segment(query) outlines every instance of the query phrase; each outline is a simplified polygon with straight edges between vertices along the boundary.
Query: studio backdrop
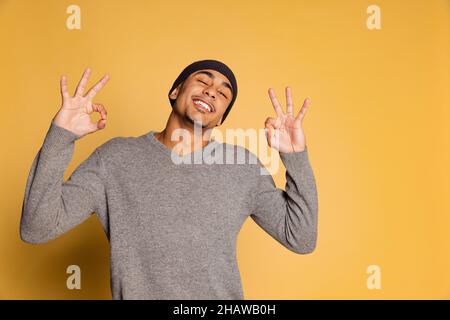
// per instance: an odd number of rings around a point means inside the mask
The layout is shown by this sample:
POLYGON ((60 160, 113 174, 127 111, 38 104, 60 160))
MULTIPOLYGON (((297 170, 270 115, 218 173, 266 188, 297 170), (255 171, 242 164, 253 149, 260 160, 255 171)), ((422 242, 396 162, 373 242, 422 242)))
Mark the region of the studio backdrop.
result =
MULTIPOLYGON (((26 181, 33 159, 41 146, 51 121, 61 105, 59 78, 64 73, 72 95, 85 67, 93 68, 89 87, 107 73, 111 79, 94 100, 104 104, 108 111, 107 128, 76 141, 73 158, 64 175, 65 179, 97 147, 115 136, 139 136, 151 130, 162 131, 171 109, 166 93, 183 67, 196 60, 217 59, 232 67, 239 84, 239 95, 225 123, 214 130, 216 136, 224 136, 227 129, 263 129, 266 118, 275 114, 266 90, 273 86, 281 103, 285 105, 284 87, 291 86, 295 112, 307 96, 313 101, 303 122, 311 163, 316 179, 319 203, 318 242, 314 252, 304 255, 291 252, 272 238, 249 218, 238 235, 237 256, 246 299, 450 299, 450 269, 449 134, 449 0, 308 1, 169 1, 48 0, 44 1, 0 0, 1 179, 0 188, 0 299, 110 299, 109 243, 95 215, 60 237, 44 244, 34 245, 20 241, 19 226, 26 181), (71 280, 75 272, 80 276, 78 285, 71 280)), ((286 169, 281 165, 272 171, 277 186, 284 189, 286 169)), ((249 145, 250 150, 258 153, 260 145, 249 145)))

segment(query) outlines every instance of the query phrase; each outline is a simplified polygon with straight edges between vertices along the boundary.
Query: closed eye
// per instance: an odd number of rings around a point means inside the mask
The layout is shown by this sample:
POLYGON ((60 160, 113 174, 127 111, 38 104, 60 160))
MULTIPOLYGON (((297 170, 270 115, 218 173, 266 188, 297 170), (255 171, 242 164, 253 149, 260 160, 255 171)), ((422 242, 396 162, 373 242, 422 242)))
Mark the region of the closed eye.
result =
MULTIPOLYGON (((221 91, 220 94, 221 94, 226 98, 228 97, 223 93, 221 91)), ((198 81, 200 82, 207 85, 207 83, 203 82, 205 81, 199 80, 198 81)))

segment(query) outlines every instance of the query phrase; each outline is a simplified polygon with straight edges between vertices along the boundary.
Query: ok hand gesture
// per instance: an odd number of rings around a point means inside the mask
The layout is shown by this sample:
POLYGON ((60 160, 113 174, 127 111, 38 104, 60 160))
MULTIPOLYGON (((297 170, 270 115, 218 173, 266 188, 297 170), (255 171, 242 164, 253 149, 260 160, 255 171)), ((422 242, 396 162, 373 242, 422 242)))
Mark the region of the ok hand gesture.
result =
POLYGON ((291 88, 286 86, 286 113, 283 112, 272 88, 269 88, 269 95, 274 108, 277 114, 277 118, 270 117, 266 119, 265 124, 266 137, 268 141, 269 146, 283 153, 298 152, 305 150, 306 146, 306 142, 302 126, 302 121, 310 104, 310 98, 305 99, 302 107, 295 118, 293 114, 293 108, 291 88))
POLYGON ((53 123, 70 131, 77 135, 82 136, 96 131, 105 128, 106 122, 107 112, 105 108, 102 104, 93 103, 92 100, 95 96, 103 87, 109 79, 109 75, 106 75, 100 80, 84 95, 85 88, 91 72, 91 68, 87 68, 84 73, 76 89, 75 95, 71 97, 68 92, 67 85, 67 80, 65 76, 61 76, 60 83, 62 99, 62 105, 59 111, 53 119, 53 123), (102 118, 96 123, 91 123, 90 114, 93 112, 99 112, 102 118))

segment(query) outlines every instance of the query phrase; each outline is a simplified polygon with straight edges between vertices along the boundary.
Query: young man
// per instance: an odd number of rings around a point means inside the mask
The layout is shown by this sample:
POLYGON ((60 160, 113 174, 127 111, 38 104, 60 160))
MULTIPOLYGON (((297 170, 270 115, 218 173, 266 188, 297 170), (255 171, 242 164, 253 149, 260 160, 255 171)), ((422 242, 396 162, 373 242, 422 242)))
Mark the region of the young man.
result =
POLYGON ((307 149, 301 123, 309 103, 307 98, 298 114, 294 118, 291 90, 286 87, 287 113, 283 112, 271 88, 269 94, 278 117, 265 120, 266 135, 269 145, 277 150, 286 168, 286 191, 276 188, 272 176, 260 173, 265 169, 255 155, 242 147, 210 139, 211 129, 224 121, 237 96, 237 83, 233 73, 225 64, 216 60, 201 60, 188 65, 175 81, 169 93, 172 110, 165 128, 160 132, 151 131, 138 137, 115 137, 100 146, 77 168, 65 183, 62 176, 72 157, 75 141, 85 135, 105 128, 107 113, 103 105, 91 101, 108 80, 107 74, 85 95, 85 88, 91 70, 86 69, 73 97, 69 95, 65 76, 61 76, 62 107, 53 119, 42 146, 35 158, 28 177, 23 205, 20 234, 23 241, 34 244, 46 242, 59 236, 82 222, 95 212, 99 218, 110 243, 111 290, 113 299, 243 299, 240 275, 236 259, 236 238, 243 223, 250 215, 254 221, 287 249, 300 254, 311 253, 316 246, 318 206, 315 179, 308 158, 307 149), (195 159, 200 155, 202 159, 213 160, 231 153, 235 157, 237 151, 244 152, 249 163, 240 164, 228 161, 191 162, 178 160, 195 159), (95 111, 101 113, 101 119, 94 125, 88 115, 95 111), (180 130, 185 134, 181 143, 172 138, 180 130))

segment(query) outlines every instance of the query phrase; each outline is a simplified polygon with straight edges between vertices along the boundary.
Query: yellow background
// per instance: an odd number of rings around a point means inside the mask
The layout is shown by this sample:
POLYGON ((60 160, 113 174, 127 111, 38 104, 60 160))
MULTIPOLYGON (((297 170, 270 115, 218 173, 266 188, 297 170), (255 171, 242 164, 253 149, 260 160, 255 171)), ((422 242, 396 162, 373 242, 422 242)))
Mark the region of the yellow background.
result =
MULTIPOLYGON (((285 249, 248 218, 238 238, 238 259, 246 299, 418 299, 450 299, 450 242, 449 159, 448 99, 449 79, 449 1, 323 1, 66 1, 58 0, 46 1, 2 0, 0 4, 1 173, 0 197, 0 299, 110 299, 108 242, 95 216, 56 240, 36 246, 20 242, 19 223, 26 179, 33 159, 40 147, 51 120, 60 107, 59 76, 66 73, 72 94, 85 66, 93 69, 90 86, 107 72, 112 79, 94 101, 104 103, 108 111, 108 128, 77 141, 73 159, 65 174, 65 179, 98 146, 115 136, 138 136, 152 129, 161 131, 170 112, 167 92, 179 72, 192 61, 210 58, 225 61, 237 75, 239 95, 231 113, 219 131, 228 128, 262 128, 266 117, 275 115, 266 90, 272 85, 284 106, 284 86, 291 85, 297 112, 304 98, 311 97, 312 104, 303 122, 311 161, 317 182, 319 201, 319 235, 317 250, 309 255, 298 255, 285 249), (81 267, 81 290, 67 290, 65 269, 73 263, 81 267), (366 9, 371 3, 381 7, 381 30, 368 30, 366 9), (68 30, 66 7, 76 3, 81 9, 81 30, 68 30), (382 289, 368 290, 366 268, 373 264, 380 266, 382 289)), ((274 177, 278 186, 284 188, 284 170, 284 166, 274 177)))

